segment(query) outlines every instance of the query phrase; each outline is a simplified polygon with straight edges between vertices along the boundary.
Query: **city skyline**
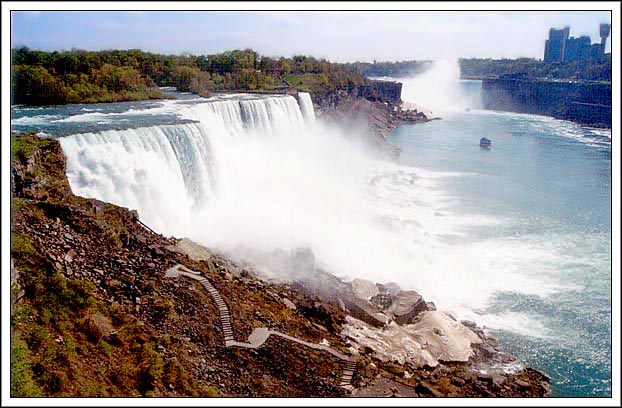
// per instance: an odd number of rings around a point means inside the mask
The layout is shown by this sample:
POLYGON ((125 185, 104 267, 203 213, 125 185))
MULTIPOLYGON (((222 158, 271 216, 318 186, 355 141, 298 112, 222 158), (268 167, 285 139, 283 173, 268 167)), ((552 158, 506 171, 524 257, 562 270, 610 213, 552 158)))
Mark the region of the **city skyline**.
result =
MULTIPOLYGON (((171 11, 150 12, 12 12, 12 47, 26 46, 47 51, 64 50, 75 48, 91 50, 138 48, 147 51, 169 54, 207 54, 233 49, 253 48, 261 54, 273 56, 304 54, 339 62, 386 60, 469 58, 515 58, 524 57, 542 59, 549 29, 568 26, 575 37, 586 35, 596 42, 600 23, 610 23, 610 13, 593 11, 579 12, 486 12, 464 11, 421 12, 417 11, 399 12, 182 12, 171 11)), ((610 52, 611 46, 608 40, 605 51, 610 52)))

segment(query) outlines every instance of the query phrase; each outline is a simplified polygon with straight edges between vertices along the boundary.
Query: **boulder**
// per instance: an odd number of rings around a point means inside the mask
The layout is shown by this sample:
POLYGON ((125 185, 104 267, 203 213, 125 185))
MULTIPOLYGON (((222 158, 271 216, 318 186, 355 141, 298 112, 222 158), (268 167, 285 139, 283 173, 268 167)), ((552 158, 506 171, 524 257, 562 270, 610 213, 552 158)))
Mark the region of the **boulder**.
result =
POLYGON ((407 326, 408 330, 422 347, 433 355, 435 359, 441 361, 467 361, 474 353, 471 344, 477 344, 481 342, 480 338, 468 328, 459 322, 452 319, 446 314, 438 311, 427 311, 422 313, 418 319, 414 324, 407 326))
POLYGON ((379 293, 378 287, 373 282, 366 280, 357 278, 350 283, 354 296, 359 297, 357 298, 368 300, 374 296, 379 293))
POLYGON ((286 298, 283 298, 283 302, 288 309, 292 310, 296 310, 297 308, 295 304, 293 302, 286 298))
POLYGON ((374 327, 385 327, 389 322, 389 318, 373 305, 366 300, 355 297, 344 298, 345 307, 349 310, 350 315, 374 327))
POLYGON ((387 310, 387 312, 395 321, 397 323, 401 325, 413 323, 419 314, 427 310, 427 306, 421 295, 414 291, 402 291, 393 297, 393 302, 387 310))
POLYGON ((391 361, 400 364, 404 364, 408 363, 418 367, 430 366, 431 367, 438 365, 438 361, 426 350, 416 340, 410 331, 406 330, 407 326, 400 326, 392 324, 382 329, 375 328, 365 322, 359 320, 350 316, 346 316, 346 324, 343 328, 342 334, 352 342, 354 346, 368 354, 372 354, 376 358, 382 361, 391 361))
POLYGON ((401 291, 402 290, 400 286, 396 283, 394 282, 391 282, 383 284, 384 290, 384 292, 390 294, 395 295, 401 291))
POLYGON ((205 260, 209 260, 211 258, 211 254, 202 246, 198 244, 187 238, 182 238, 175 246, 170 245, 166 249, 186 255, 190 258, 197 261, 205 260))

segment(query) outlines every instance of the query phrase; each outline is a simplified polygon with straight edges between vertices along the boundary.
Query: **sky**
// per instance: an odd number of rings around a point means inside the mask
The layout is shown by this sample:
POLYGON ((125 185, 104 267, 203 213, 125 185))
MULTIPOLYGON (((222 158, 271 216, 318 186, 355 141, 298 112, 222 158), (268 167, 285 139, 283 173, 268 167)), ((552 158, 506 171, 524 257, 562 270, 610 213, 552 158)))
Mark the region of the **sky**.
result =
MULTIPOLYGON (((463 57, 498 58, 543 57, 544 45, 550 27, 570 26, 570 36, 590 35, 593 43, 599 41, 599 23, 610 23, 610 12, 548 12, 540 11, 506 12, 448 12, 411 11, 393 12, 203 12, 199 11, 179 12, 105 12, 101 11, 79 12, 14 12, 11 16, 12 47, 24 46, 49 51, 76 48, 93 50, 138 48, 147 51, 170 54, 206 54, 233 49, 252 48, 264 55, 275 56, 310 55, 338 62, 368 61, 429 60, 463 57)), ((610 51, 609 40, 606 51, 610 51)))

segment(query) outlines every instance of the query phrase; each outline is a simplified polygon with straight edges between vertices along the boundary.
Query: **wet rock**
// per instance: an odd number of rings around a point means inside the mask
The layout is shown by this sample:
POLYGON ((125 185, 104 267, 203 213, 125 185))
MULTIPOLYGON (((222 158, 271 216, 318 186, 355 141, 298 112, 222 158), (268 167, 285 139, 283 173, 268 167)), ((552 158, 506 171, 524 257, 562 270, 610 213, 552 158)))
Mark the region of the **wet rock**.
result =
POLYGON ((401 288, 397 283, 393 282, 391 282, 383 284, 384 290, 384 292, 389 294, 394 295, 398 294, 402 289, 401 288))
POLYGON ((212 256, 210 252, 204 247, 187 238, 183 238, 175 245, 168 245, 166 249, 186 255, 192 259, 198 261, 211 259, 212 256))
POLYGON ((379 293, 377 286, 373 282, 363 279, 356 278, 350 283, 354 296, 358 297, 358 298, 367 300, 379 293))
POLYGON ((379 293, 374 296, 370 298, 370 303, 371 303, 376 306, 383 310, 389 308, 393 302, 392 296, 388 294, 384 293, 379 293))
POLYGON ((345 312, 347 309, 344 303, 341 299, 342 298, 337 298, 337 303, 340 309, 345 312))
POLYGON ((462 320, 461 323, 467 327, 472 328, 470 329, 477 327, 476 323, 472 321, 466 320, 462 320))
POLYGON ((437 360, 448 361, 466 361, 474 354, 471 344, 480 344, 482 340, 469 329, 460 323, 451 319, 447 314, 436 311, 427 311, 422 313, 416 323, 408 327, 413 333, 419 344, 424 345, 426 350, 430 352, 437 360))
POLYGON ((479 349, 486 358, 491 357, 496 354, 496 351, 490 344, 486 343, 481 343, 483 344, 479 345, 479 349))
POLYGON ((397 323, 401 325, 413 323, 419 314, 427 310, 427 306, 421 295, 414 291, 400 291, 393 299, 393 301, 387 312, 397 323))
POLYGON ((389 323, 389 319, 386 315, 382 313, 373 305, 367 301, 356 297, 350 297, 344 301, 345 305, 349 311, 351 316, 352 316, 375 327, 383 327, 389 323))

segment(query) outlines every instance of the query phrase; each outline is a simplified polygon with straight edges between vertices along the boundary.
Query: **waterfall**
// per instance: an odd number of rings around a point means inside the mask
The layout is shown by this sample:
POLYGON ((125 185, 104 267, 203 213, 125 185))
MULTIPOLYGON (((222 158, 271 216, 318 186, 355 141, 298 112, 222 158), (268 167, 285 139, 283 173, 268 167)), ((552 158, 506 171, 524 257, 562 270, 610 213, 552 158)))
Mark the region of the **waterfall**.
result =
POLYGON ((309 93, 303 92, 298 92, 298 101, 303 115, 305 119, 307 119, 311 121, 315 120, 315 116, 314 111, 313 104, 309 93))
POLYGON ((241 183, 237 178, 244 178, 243 174, 264 161, 277 159, 272 152, 259 158, 261 144, 268 146, 278 146, 277 140, 301 134, 308 116, 314 117, 313 106, 308 104, 303 111, 292 96, 277 96, 258 98, 241 97, 198 103, 175 103, 174 108, 180 118, 194 123, 185 123, 79 134, 61 138, 60 142, 67 157, 67 174, 71 187, 76 194, 88 197, 95 197, 119 205, 137 209, 145 222, 159 231, 182 234, 190 234, 193 224, 192 218, 198 216, 215 197, 230 197, 241 183))
POLYGON ((176 230, 176 217, 163 217, 164 214, 173 214, 182 209, 188 210, 199 207, 201 202, 209 198, 212 189, 211 154, 205 130, 197 124, 186 124, 89 133, 76 135, 59 139, 67 159, 67 175, 73 191, 79 195, 99 198, 112 203, 137 209, 141 215, 152 227, 163 231, 176 230))

